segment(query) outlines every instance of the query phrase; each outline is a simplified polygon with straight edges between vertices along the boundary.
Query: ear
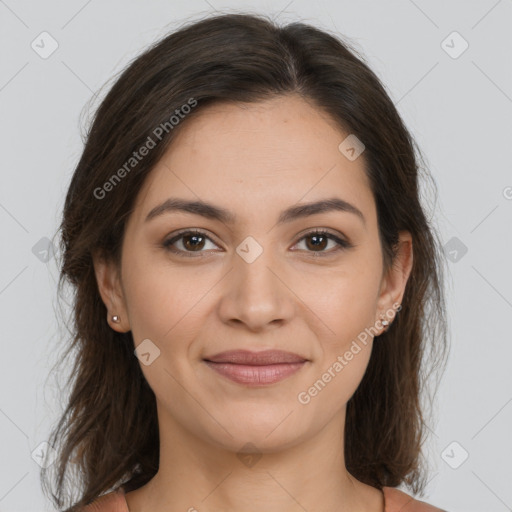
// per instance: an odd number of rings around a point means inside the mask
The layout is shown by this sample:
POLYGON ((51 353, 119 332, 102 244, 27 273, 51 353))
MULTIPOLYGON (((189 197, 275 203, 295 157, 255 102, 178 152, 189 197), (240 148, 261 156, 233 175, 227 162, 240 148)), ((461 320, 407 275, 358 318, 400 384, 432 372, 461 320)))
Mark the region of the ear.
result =
POLYGON ((409 276, 412 269, 413 259, 412 235, 407 231, 400 231, 397 250, 395 258, 391 267, 383 277, 378 299, 378 318, 376 324, 383 314, 385 319, 392 323, 397 308, 392 306, 395 304, 401 304, 409 276))
POLYGON ((130 326, 124 294, 120 277, 120 270, 114 262, 104 257, 100 252, 96 252, 93 256, 93 264, 99 291, 103 302, 107 309, 107 322, 112 329, 118 332, 129 332, 130 326), (112 319, 112 315, 117 315, 121 321, 115 323, 112 319))

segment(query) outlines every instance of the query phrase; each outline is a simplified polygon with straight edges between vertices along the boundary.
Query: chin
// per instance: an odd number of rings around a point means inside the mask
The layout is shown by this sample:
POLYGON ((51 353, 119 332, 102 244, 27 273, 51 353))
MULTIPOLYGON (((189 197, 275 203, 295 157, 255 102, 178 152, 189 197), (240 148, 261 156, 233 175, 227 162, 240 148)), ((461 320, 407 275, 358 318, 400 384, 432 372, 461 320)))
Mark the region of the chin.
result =
POLYGON ((251 415, 247 414, 230 415, 228 419, 224 420, 218 415, 217 420, 226 428, 211 429, 211 424, 207 435, 212 443, 218 445, 227 450, 237 453, 254 450, 263 453, 275 453, 291 447, 304 441, 309 435, 314 435, 308 431, 308 422, 301 418, 297 418, 298 411, 283 413, 284 409, 280 408, 280 414, 270 415, 268 411, 262 410, 260 415, 256 412, 252 411, 251 415))

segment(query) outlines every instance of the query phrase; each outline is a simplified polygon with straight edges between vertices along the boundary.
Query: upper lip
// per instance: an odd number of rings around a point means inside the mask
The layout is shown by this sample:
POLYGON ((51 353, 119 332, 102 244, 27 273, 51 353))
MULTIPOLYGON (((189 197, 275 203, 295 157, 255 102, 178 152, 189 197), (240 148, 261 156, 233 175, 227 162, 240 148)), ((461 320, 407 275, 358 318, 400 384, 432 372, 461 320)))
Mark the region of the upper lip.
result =
POLYGON ((251 365, 263 365, 289 363, 298 363, 307 361, 307 359, 294 353, 278 350, 268 350, 256 352, 245 350, 233 350, 231 351, 227 351, 203 358, 207 361, 219 363, 225 363, 251 365))

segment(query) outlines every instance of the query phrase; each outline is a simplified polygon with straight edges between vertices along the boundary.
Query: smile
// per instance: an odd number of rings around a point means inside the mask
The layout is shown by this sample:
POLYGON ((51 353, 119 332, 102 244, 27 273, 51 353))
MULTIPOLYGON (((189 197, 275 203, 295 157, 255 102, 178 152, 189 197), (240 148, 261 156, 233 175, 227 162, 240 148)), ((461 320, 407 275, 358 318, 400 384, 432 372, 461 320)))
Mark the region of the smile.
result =
POLYGON ((263 365, 252 365, 228 363, 222 363, 205 360, 205 363, 212 369, 221 375, 237 383, 253 386, 269 385, 280 381, 290 376, 298 371, 305 365, 307 361, 292 363, 282 363, 263 365))

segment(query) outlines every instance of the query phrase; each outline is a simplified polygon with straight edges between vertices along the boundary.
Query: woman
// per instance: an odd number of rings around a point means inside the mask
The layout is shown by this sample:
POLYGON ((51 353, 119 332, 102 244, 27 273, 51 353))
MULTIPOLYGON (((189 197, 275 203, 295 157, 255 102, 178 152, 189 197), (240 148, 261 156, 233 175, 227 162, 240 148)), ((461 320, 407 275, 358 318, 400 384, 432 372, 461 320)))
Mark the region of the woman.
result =
POLYGON ((345 42, 300 22, 281 28, 263 17, 230 14, 213 17, 188 25, 160 41, 135 60, 120 76, 99 107, 67 194, 62 223, 62 277, 75 287, 73 343, 76 356, 66 413, 53 433, 52 444, 59 445, 54 503, 69 510, 134 512, 243 510, 387 512, 439 510, 395 488, 403 483, 417 493, 425 488, 426 474, 421 450, 427 428, 420 402, 428 371, 442 368, 446 358, 446 325, 439 243, 420 204, 417 159, 414 142, 377 77, 345 42), (66 497, 64 478, 72 470, 79 470, 80 495, 74 502, 66 497))

